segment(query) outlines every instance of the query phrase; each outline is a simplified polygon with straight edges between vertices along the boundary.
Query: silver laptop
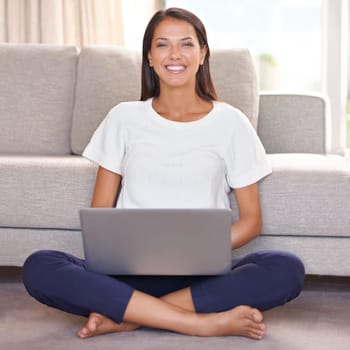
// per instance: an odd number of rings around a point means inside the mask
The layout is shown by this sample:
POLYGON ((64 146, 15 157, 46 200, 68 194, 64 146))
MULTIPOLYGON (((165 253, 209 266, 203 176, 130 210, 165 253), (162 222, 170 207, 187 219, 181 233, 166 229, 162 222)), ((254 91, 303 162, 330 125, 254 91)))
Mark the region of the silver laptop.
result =
POLYGON ((223 274, 231 270, 231 236, 230 231, 232 223, 231 211, 224 209, 127 209, 105 208, 88 208, 80 210, 80 216, 84 250, 87 270, 110 275, 212 275, 223 274))

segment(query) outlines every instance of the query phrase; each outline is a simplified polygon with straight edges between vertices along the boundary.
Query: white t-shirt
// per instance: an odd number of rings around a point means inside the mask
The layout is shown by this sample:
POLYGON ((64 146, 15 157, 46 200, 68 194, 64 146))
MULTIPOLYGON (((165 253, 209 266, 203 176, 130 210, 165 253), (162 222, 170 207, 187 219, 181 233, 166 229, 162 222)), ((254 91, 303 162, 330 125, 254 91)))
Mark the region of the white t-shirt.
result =
POLYGON ((181 122, 171 121, 158 114, 152 107, 152 98, 146 101, 128 102, 119 104, 111 110, 95 132, 90 142, 84 151, 83 156, 93 161, 102 167, 122 175, 122 187, 117 204, 117 208, 229 208, 228 194, 232 188, 239 188, 255 183, 272 171, 265 157, 265 150, 246 116, 230 105, 220 102, 213 102, 213 109, 201 119, 190 122, 181 122))

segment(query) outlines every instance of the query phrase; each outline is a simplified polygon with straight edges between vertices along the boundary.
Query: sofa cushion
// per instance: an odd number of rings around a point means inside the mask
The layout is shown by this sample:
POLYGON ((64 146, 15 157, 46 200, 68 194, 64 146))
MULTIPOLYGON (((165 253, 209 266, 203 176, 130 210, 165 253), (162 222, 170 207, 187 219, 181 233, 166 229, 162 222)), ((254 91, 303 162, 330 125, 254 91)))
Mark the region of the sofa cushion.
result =
MULTIPOLYGON (((263 216, 263 229, 261 233, 271 235, 349 237, 350 217, 350 163, 344 157, 333 155, 297 154, 275 154, 267 156, 273 170, 272 174, 263 179, 260 184, 261 201, 263 216)), ((232 207, 236 207, 233 195, 231 195, 232 207)))
POLYGON ((0 227, 40 228, 75 229, 80 229, 78 209, 90 206, 96 171, 96 166, 80 156, 53 156, 49 157, 27 156, 0 156, 0 191, 1 195, 0 208, 0 227))
POLYGON ((267 153, 308 153, 325 154, 329 145, 329 135, 330 116, 326 97, 319 96, 291 94, 262 94, 260 97, 258 133, 267 153))
POLYGON ((260 250, 280 250, 289 252, 298 256, 302 261, 305 266, 306 274, 332 276, 350 276, 349 252, 350 250, 350 239, 341 238, 329 236, 315 237, 280 236, 272 235, 274 236, 262 235, 241 248, 233 251, 234 258, 238 258, 243 257, 248 254, 260 250))
POLYGON ((257 128, 258 120, 259 94, 257 79, 254 62, 248 50, 244 49, 219 49, 211 51, 211 64, 210 64, 212 76, 219 99, 224 101, 234 106, 242 111, 248 117, 255 129, 257 128))
POLYGON ((0 227, 0 258, 1 266, 22 266, 29 255, 38 250, 57 250, 72 254, 83 259, 82 239, 80 231, 76 230, 50 229, 31 229, 0 227))
POLYGON ((140 56, 137 52, 118 47, 87 47, 82 49, 79 58, 77 87, 71 138, 72 151, 76 154, 81 154, 91 137, 94 131, 111 108, 120 102, 132 100, 137 100, 140 98, 141 84, 140 56))
MULTIPOLYGON (((72 132, 72 152, 80 155, 89 141, 94 131, 112 107, 121 102, 140 99, 141 90, 141 56, 138 52, 116 47, 90 47, 82 49, 79 59, 78 76, 72 132)), ((215 86, 220 99, 233 105, 245 113, 255 127, 257 123, 258 105, 258 92, 257 81, 252 58, 248 50, 213 50, 211 58, 211 69, 215 86)))
POLYGON ((68 155, 71 151, 69 138, 74 100, 74 92, 76 80, 77 52, 76 48, 68 46, 38 45, 31 44, 0 44, 0 153, 7 153, 44 154, 48 155, 55 154, 68 155))

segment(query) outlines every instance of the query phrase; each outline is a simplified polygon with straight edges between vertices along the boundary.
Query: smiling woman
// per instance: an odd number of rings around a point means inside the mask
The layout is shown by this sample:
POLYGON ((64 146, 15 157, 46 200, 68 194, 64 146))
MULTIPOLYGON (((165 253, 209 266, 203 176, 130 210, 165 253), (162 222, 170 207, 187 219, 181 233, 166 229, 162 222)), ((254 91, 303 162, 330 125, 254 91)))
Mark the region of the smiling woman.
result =
POLYGON ((186 12, 181 15, 174 10, 168 9, 167 12, 159 12, 158 16, 154 16, 149 23, 144 34, 142 54, 143 55, 142 68, 142 83, 141 100, 146 100, 151 97, 157 97, 160 93, 160 78, 156 70, 162 68, 161 60, 167 67, 169 72, 169 66, 179 66, 180 59, 184 69, 197 73, 191 78, 195 77, 195 90, 199 97, 207 101, 216 100, 217 98, 210 73, 209 63, 210 51, 208 43, 206 31, 202 23, 196 16, 189 12, 186 12), (169 23, 169 27, 163 23, 165 21, 169 23), (157 67, 153 67, 154 63, 157 63, 157 67))
POLYGON ((179 13, 177 9, 169 9, 165 12, 160 11, 149 23, 146 29, 143 42, 142 83, 141 101, 144 101, 153 96, 152 106, 159 114, 168 119, 186 122, 197 120, 208 114, 213 107, 211 102, 217 99, 210 73, 209 64, 210 52, 206 32, 202 23, 195 15, 186 11, 179 13), (172 101, 181 101, 181 105, 171 108, 172 101), (193 103, 193 91, 196 92, 193 103))
MULTIPOLYGON (((229 193, 234 191, 240 217, 229 228, 231 248, 239 248, 258 236, 262 225, 258 181, 272 172, 263 147, 247 117, 235 107, 217 100, 209 69, 210 52, 203 24, 195 15, 183 9, 173 8, 155 13, 146 29, 143 48, 141 101, 126 101, 112 108, 95 132, 82 155, 99 165, 91 207, 113 207, 116 199, 117 210, 135 208, 230 209, 229 193)), ((132 330, 142 326, 164 329, 190 335, 207 336, 238 335, 262 340, 266 331, 262 311, 283 304, 299 295, 303 284, 304 268, 302 263, 294 254, 278 251, 260 251, 232 261, 232 269, 226 275, 182 276, 139 276, 101 275, 89 270, 83 260, 62 252, 40 251, 33 254, 27 259, 23 269, 24 281, 29 292, 39 301, 71 313, 88 316, 88 320, 78 333, 79 337, 85 338, 105 333, 132 330)))
POLYGON ((205 103, 198 97, 198 107, 193 111, 192 100, 185 104, 186 96, 191 96, 196 87, 196 75, 201 65, 203 64, 207 50, 207 45, 200 46, 196 33, 192 25, 185 21, 171 18, 166 18, 159 24, 154 32, 151 48, 148 52, 148 58, 150 67, 154 70, 159 80, 160 98, 153 99, 153 107, 157 112, 165 117, 173 120, 192 121, 200 118, 208 113, 213 108, 210 102, 205 103), (167 109, 166 104, 166 100, 173 99, 174 94, 183 96, 182 101, 182 112, 177 108, 176 113, 167 109), (159 101, 163 100, 163 104, 159 101))
POLYGON ((169 86, 185 87, 185 83, 190 83, 188 87, 192 92, 195 85, 196 77, 195 73, 198 71, 199 67, 203 63, 206 51, 206 46, 200 47, 196 34, 192 26, 186 22, 169 18, 161 22, 157 27, 154 33, 154 37, 152 41, 151 49, 149 51, 148 56, 150 67, 154 69, 160 80, 161 87, 161 91, 169 86))

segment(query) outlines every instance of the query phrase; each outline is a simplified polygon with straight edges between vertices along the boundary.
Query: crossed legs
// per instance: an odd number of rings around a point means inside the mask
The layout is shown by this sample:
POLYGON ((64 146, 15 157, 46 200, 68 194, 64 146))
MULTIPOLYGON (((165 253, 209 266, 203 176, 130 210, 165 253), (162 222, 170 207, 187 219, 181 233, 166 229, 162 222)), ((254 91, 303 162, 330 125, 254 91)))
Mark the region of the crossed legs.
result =
MULTIPOLYGON (((304 269, 299 259, 287 253, 275 252, 261 252, 250 255, 236 262, 231 273, 227 275, 203 278, 194 278, 179 284, 173 291, 155 293, 149 292, 149 288, 138 288, 138 279, 131 280, 126 282, 112 277, 93 274, 85 269, 83 261, 64 253, 48 251, 43 251, 34 254, 26 260, 23 271, 24 282, 29 293, 42 303, 76 314, 89 316, 88 321, 77 334, 83 338, 105 333, 131 330, 136 329, 139 325, 168 330, 185 334, 202 336, 241 335, 260 340, 264 336, 266 328, 260 311, 282 304, 296 297, 302 288, 304 276, 304 269)), ((162 278, 157 283, 151 282, 152 288, 161 284, 162 278)))

